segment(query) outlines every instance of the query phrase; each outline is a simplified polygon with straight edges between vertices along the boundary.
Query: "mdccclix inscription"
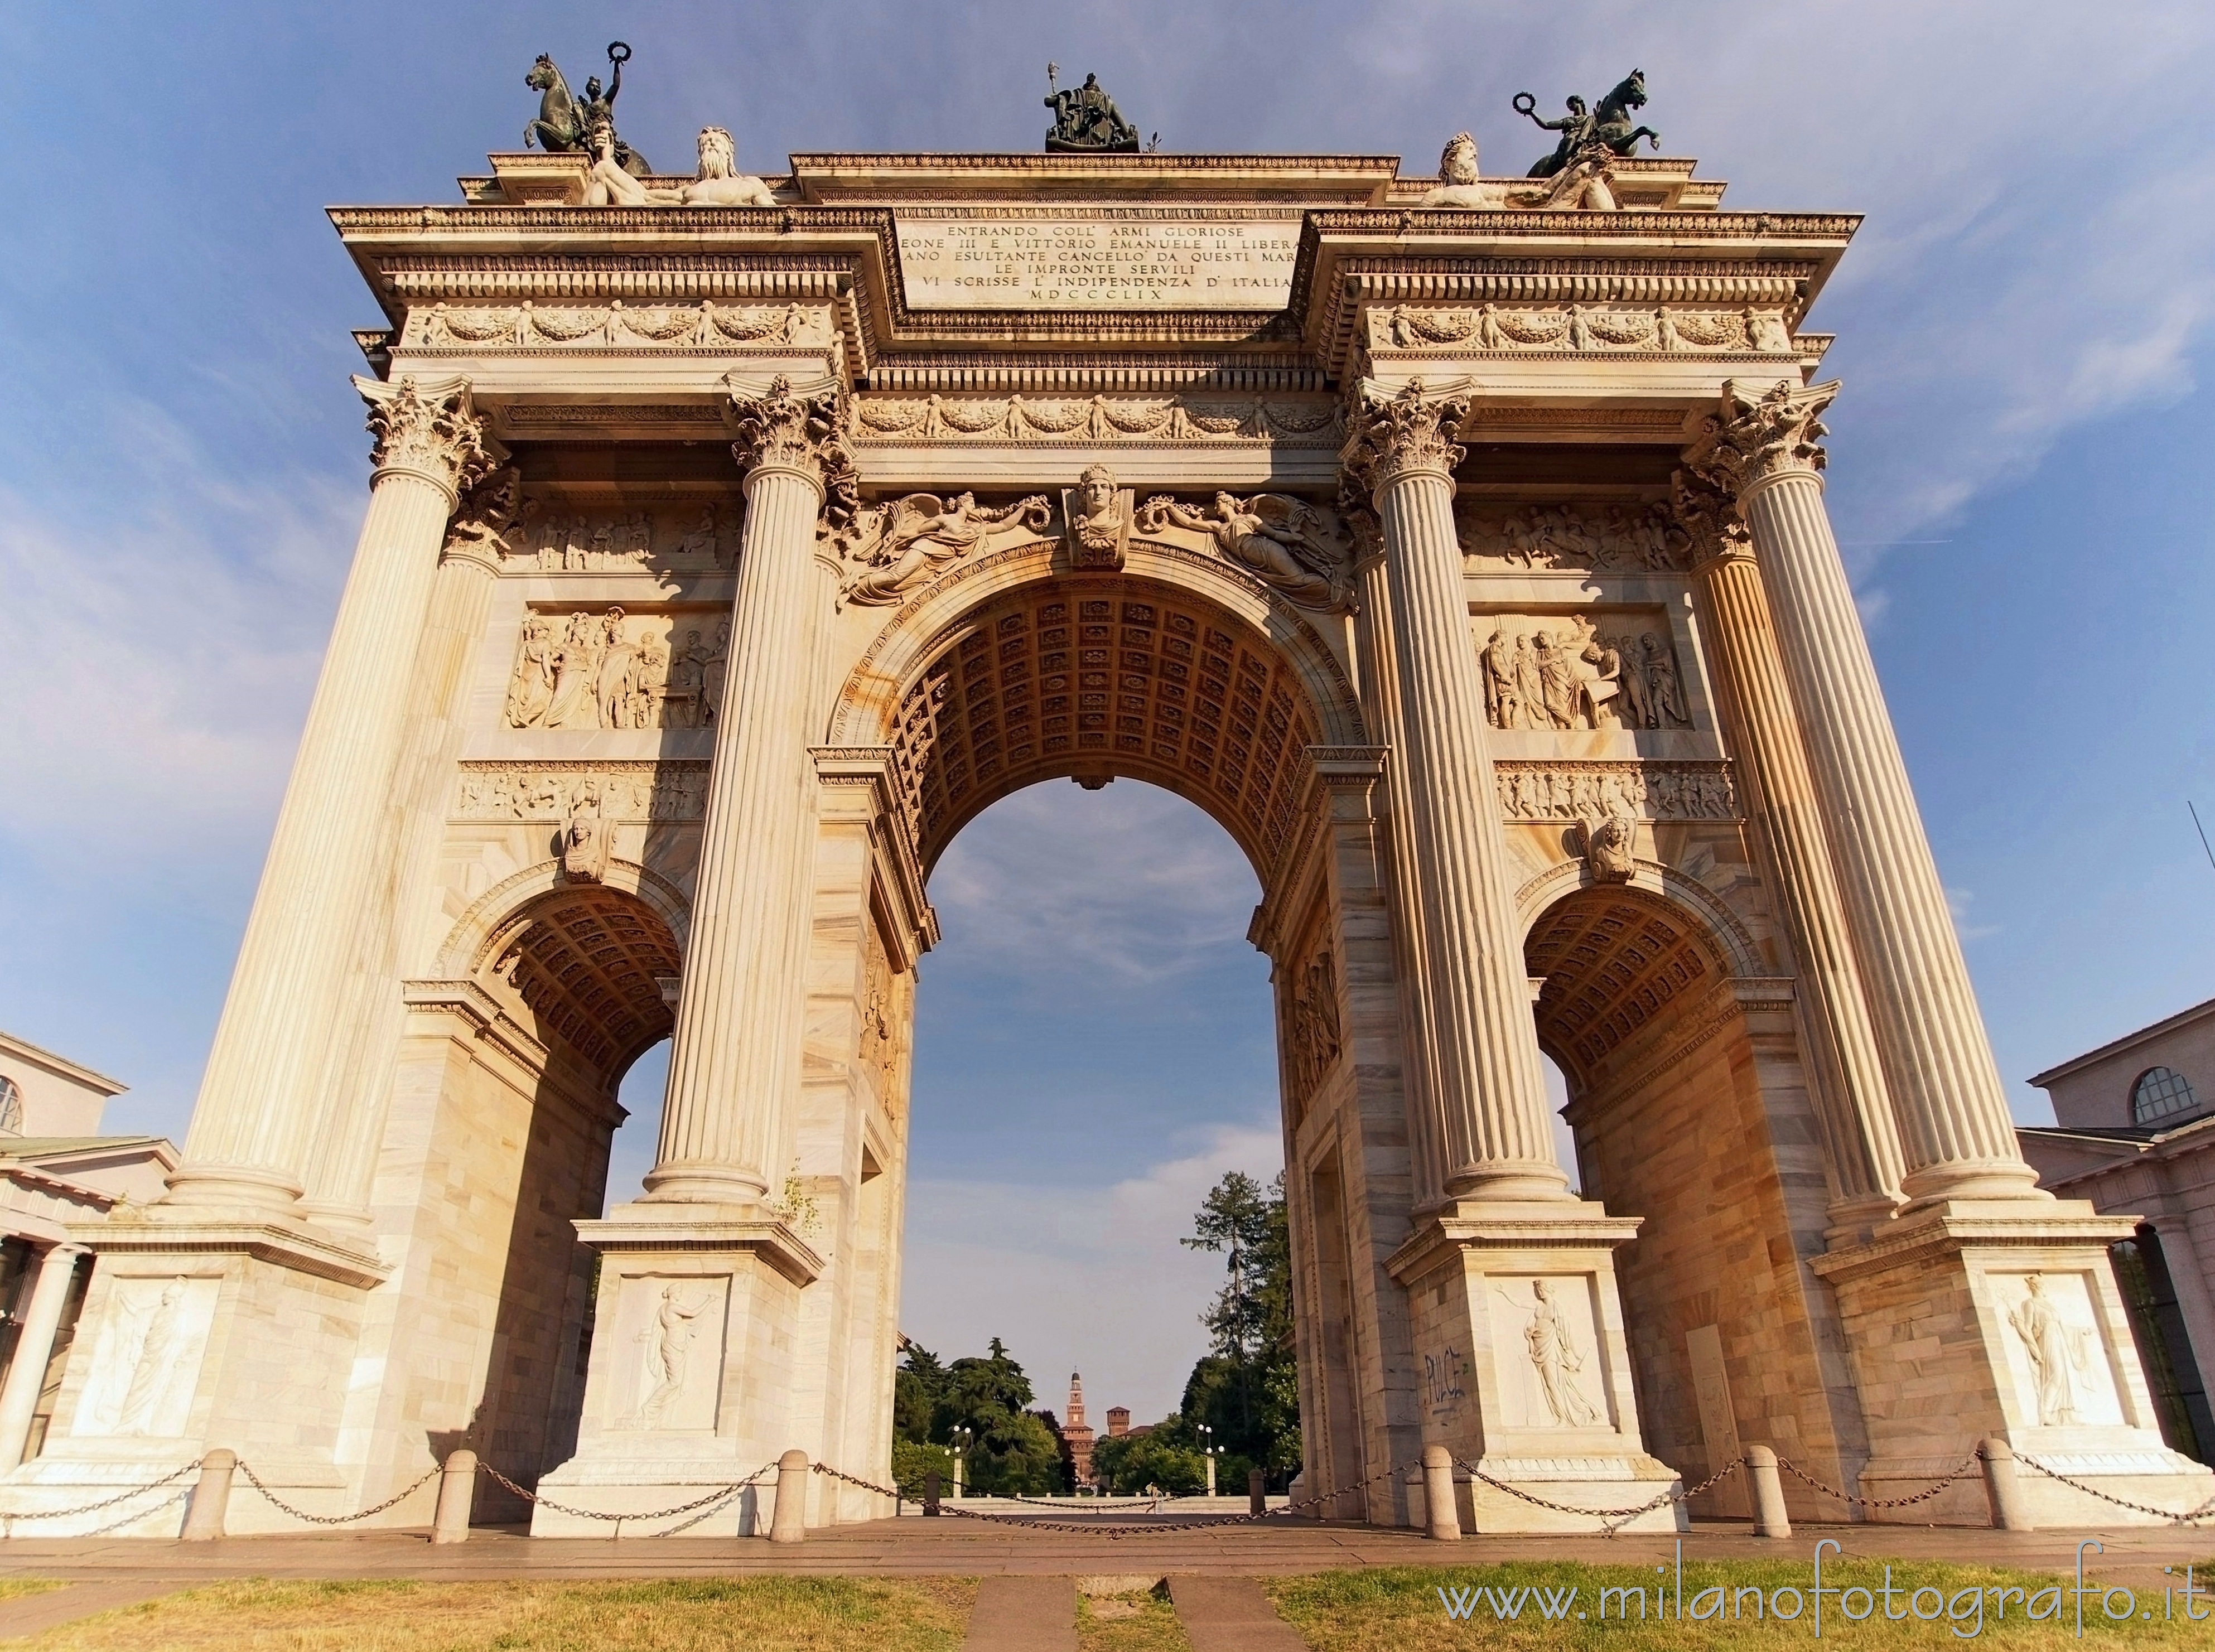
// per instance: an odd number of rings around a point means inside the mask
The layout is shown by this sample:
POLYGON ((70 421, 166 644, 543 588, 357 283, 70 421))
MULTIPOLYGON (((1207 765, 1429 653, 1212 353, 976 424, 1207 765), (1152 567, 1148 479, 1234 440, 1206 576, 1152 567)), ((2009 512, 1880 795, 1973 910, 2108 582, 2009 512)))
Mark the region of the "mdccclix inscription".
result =
POLYGON ((903 218, 897 228, 906 300, 911 309, 1161 308, 1250 310, 1282 308, 1288 302, 1299 230, 1298 220, 1090 222, 903 218))

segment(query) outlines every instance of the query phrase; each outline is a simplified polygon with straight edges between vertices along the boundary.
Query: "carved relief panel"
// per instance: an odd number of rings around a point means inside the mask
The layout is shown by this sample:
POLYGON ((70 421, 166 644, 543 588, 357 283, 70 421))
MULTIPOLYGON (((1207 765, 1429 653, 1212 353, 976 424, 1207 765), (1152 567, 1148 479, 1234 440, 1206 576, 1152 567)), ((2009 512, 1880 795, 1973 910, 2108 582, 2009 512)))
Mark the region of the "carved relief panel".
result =
POLYGON ((2077 1272, 1989 1275, 1995 1306, 2003 1323, 2001 1333, 2023 1420, 2046 1428, 2120 1424, 2125 1419, 2115 1385, 2108 1351, 2085 1278, 2077 1272))
POLYGON ((908 988, 912 978, 895 973, 880 936, 873 922, 869 928, 865 963, 865 993, 859 1050, 861 1062, 874 1087, 887 1121, 897 1124, 905 1112, 905 1097, 901 1079, 901 1059, 909 1019, 908 988))
POLYGON ((1579 569, 1598 572, 1673 572, 1686 569, 1690 539, 1668 504, 1590 503, 1509 504, 1464 499, 1455 507, 1457 537, 1470 572, 1479 573, 1540 568, 1579 569))
POLYGON ((525 615, 503 712, 503 723, 511 728, 620 729, 712 727, 721 713, 731 630, 729 618, 697 611, 631 612, 618 605, 599 611, 533 609, 525 615))
POLYGON ((668 821, 696 820, 703 817, 709 765, 703 761, 666 759, 659 761, 568 762, 470 762, 463 764, 452 818, 470 820, 565 820, 571 817, 588 790, 598 798, 601 814, 611 820, 668 821))
POLYGON ((1548 1429, 1608 1428, 1614 1426, 1591 1275, 1568 1274, 1520 1278, 1488 1277, 1492 1343, 1499 1369, 1504 1426, 1512 1428, 1548 1429))
POLYGON ((609 1423, 617 1429, 712 1432, 717 1422, 731 1280, 728 1276, 644 1274, 621 1279, 613 1322, 611 1354, 618 1379, 613 1388, 615 1412, 609 1423))
POLYGON ((112 1285, 72 1433, 78 1436, 175 1438, 185 1433, 222 1281, 216 1278, 119 1276, 112 1285))
POLYGON ((1605 729, 1661 730, 1692 728, 1690 708, 1666 619, 1659 610, 1596 610, 1573 615, 1497 612, 1478 617, 1476 625, 1488 717, 1494 728, 1562 731, 1605 729))
POLYGON ((744 507, 735 494, 651 510, 643 507, 586 507, 557 494, 525 494, 514 520, 499 535, 499 548, 509 565, 544 573, 621 573, 727 568, 735 565, 742 541, 744 507))
POLYGON ((1314 954, 1287 983, 1284 1015, 1289 1108, 1295 1121, 1304 1117, 1311 1097, 1337 1064, 1343 1046, 1335 961, 1327 948, 1314 954))

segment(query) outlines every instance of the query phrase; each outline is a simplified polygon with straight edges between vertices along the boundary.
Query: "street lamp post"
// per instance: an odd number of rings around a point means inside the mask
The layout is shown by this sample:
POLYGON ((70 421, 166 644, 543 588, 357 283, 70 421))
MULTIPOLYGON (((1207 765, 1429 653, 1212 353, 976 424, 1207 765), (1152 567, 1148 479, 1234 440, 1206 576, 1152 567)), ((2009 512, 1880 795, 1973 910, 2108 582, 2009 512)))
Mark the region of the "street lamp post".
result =
POLYGON ((966 1452, 973 1437, 973 1432, 968 1426, 961 1425, 952 1429, 953 1495, 957 1501, 964 1497, 964 1466, 966 1452))
POLYGON ((1201 1424, 1198 1431, 1203 1435, 1203 1448, 1206 1465, 1206 1495, 1212 1499, 1217 1495, 1217 1469, 1216 1449, 1212 1445, 1212 1426, 1201 1424))

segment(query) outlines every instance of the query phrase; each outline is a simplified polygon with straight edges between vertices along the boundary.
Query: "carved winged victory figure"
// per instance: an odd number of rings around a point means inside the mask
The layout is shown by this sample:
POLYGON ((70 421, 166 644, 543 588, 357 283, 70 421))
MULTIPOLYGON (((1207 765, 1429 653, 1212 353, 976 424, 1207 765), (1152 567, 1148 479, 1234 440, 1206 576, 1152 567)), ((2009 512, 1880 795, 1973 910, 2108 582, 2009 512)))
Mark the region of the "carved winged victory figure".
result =
POLYGON ((1323 610, 1346 609, 1351 603, 1351 547, 1334 519, 1311 503, 1285 495, 1264 493, 1242 501, 1227 493, 1218 493, 1207 511, 1162 496, 1149 501, 1139 513, 1138 527, 1144 533, 1171 526, 1205 533, 1225 559, 1254 573, 1298 605, 1323 610))
POLYGON ((930 493, 907 495, 860 513, 848 557, 862 568, 842 590, 841 602, 874 606, 893 604, 949 563, 967 556, 1004 525, 1018 525, 1038 532, 1050 521, 1052 509, 1043 496, 1033 495, 1003 507, 978 506, 973 494, 965 493, 947 501, 930 493))

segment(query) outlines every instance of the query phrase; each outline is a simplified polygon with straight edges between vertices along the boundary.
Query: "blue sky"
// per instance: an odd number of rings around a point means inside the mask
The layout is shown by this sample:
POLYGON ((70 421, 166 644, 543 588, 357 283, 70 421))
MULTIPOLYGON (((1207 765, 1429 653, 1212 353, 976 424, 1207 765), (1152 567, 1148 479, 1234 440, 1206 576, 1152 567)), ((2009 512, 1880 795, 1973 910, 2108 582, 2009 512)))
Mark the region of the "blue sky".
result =
MULTIPOLYGON (((2215 16, 2204 5, 1848 4, 904 4, 15 7, 0 12, 12 83, 0 115, 13 180, 0 310, 0 1025, 129 1081, 110 1125, 181 1133, 365 495, 365 455, 347 329, 378 318, 320 212, 326 202, 443 200, 535 111, 520 76, 543 49, 580 79, 617 35, 636 51, 620 105, 626 136, 665 166, 682 165, 703 123, 731 126, 749 168, 776 171, 791 149, 1035 147, 1046 59, 1100 78, 1164 148, 1395 151, 1425 172, 1451 132, 1474 130, 1488 173, 1521 170, 1546 145, 1508 111, 1513 92, 1597 94, 1641 65, 1667 153, 1697 156, 1739 206, 1862 210, 1870 220, 1811 322, 1838 334, 1830 499, 2001 1061, 2026 1120, 2043 1116, 2028 1072, 2209 995, 2215 880, 2184 808, 2211 813, 2207 343, 2215 298, 2215 162, 2190 129, 2215 69, 2215 16)), ((924 964, 906 1328, 955 1350, 1001 1331, 1058 1403, 1060 1373, 1083 1365, 1095 1405, 1169 1406, 1201 1337, 1192 1317, 1214 1275, 1166 1238, 1222 1168, 1273 1169, 1276 1138, 1265 969, 1242 941, 1253 880, 1221 831, 1177 800, 1122 782, 1096 795, 1058 784, 1008 799, 963 835, 933 885, 948 943, 924 964)), ((623 1133, 633 1172, 652 1133, 650 1084, 645 1117, 623 1133)))

